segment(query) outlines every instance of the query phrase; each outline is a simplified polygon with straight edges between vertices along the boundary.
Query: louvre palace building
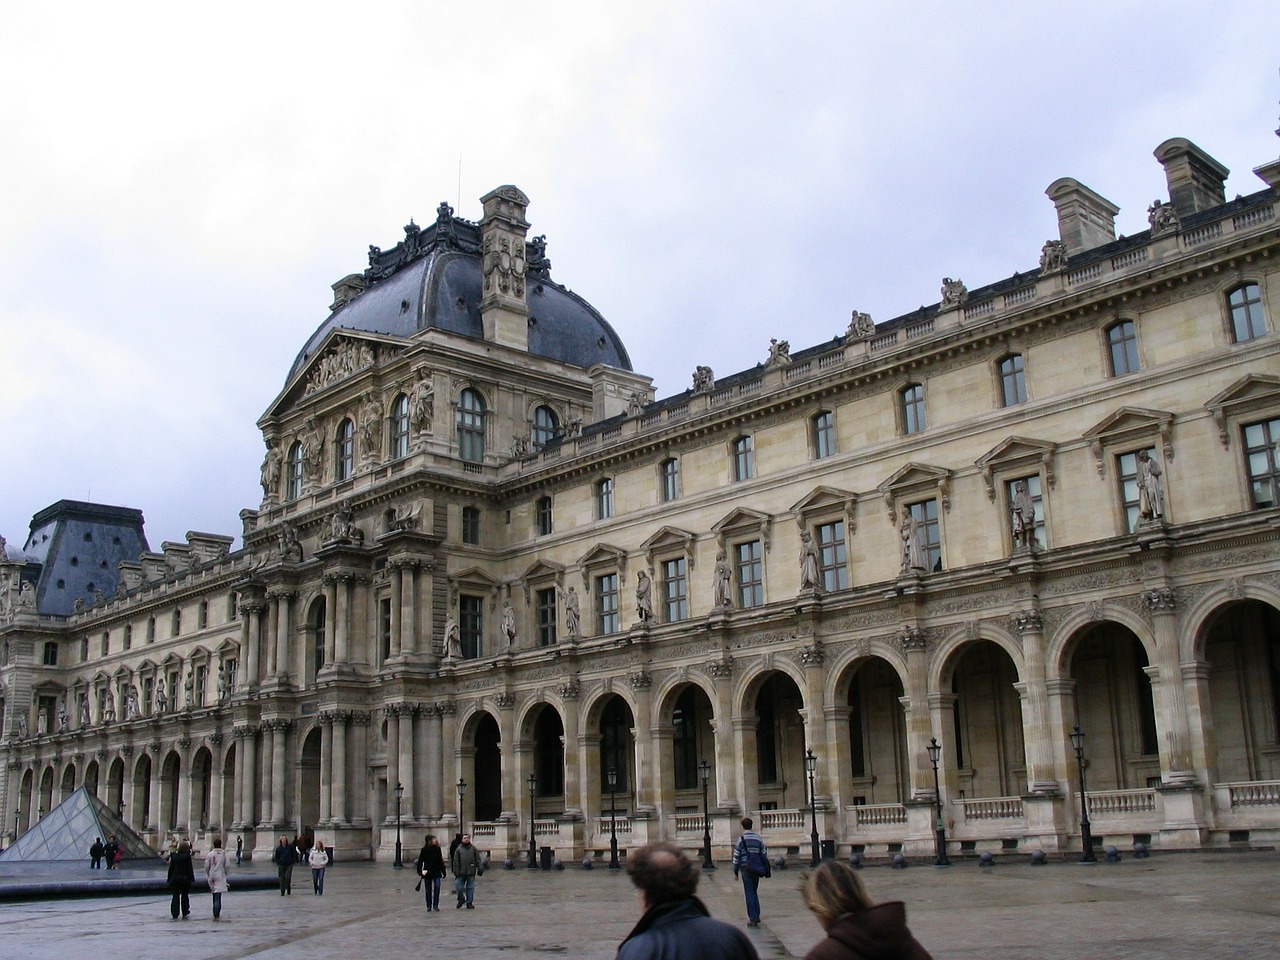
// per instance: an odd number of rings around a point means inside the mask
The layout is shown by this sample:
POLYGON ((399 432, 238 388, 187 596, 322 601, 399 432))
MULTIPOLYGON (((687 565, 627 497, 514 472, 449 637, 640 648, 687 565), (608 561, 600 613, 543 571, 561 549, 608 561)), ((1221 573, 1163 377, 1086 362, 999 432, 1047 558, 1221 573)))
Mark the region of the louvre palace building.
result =
POLYGON ((239 536, 196 532, 152 550, 138 510, 62 499, 43 509, 0 551, 0 808, 4 834, 17 835, 83 785, 151 843, 243 836, 246 849, 267 856, 277 835, 311 828, 347 859, 393 857, 398 823, 407 838, 468 828, 496 858, 546 846, 566 860, 667 838, 697 850, 707 823, 716 857, 727 856, 740 816, 751 815, 771 848, 808 850, 813 829, 840 854, 933 856, 938 809, 950 851, 1080 851, 1082 769, 1093 837, 1120 847, 1191 848, 1280 841, 1280 159, 1256 168, 1263 190, 1227 200, 1225 165, 1178 137, 1156 147, 1168 194, 1149 206, 1150 230, 1117 238, 1115 204, 1071 177, 1048 185, 1060 231, 1001 280, 943 280, 939 300, 896 319, 853 312, 846 334, 812 346, 762 342, 756 366, 726 375, 697 365, 684 392, 659 398, 605 318, 554 276, 520 189, 502 185, 485 196, 476 223, 441 204, 434 224, 409 226, 391 249, 369 248, 367 269, 335 282, 331 312, 301 349, 260 422, 262 502, 241 512, 239 536))

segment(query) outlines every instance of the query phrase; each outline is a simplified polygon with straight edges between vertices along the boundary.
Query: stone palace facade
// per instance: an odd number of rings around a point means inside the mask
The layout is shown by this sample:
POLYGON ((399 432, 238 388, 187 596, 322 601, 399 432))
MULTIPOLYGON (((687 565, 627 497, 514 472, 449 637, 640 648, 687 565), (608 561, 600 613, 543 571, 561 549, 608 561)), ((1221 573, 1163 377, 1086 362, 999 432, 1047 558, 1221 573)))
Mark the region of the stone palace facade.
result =
POLYGON ((334 286, 334 304, 259 423, 266 443, 260 505, 241 513, 243 543, 200 532, 151 552, 138 511, 61 500, 34 516, 28 539, 0 551, 1 821, 10 837, 85 784, 151 842, 238 834, 263 855, 277 834, 312 826, 346 858, 391 857, 399 822, 407 840, 468 826, 497 857, 549 845, 564 859, 668 837, 696 849, 702 842, 704 788, 716 855, 726 855, 740 815, 753 814, 771 847, 805 847, 815 827, 840 852, 932 854, 936 774, 950 851, 1080 849, 1080 765, 1069 734, 1080 725, 1093 833, 1109 843, 1173 848, 1280 841, 1280 160, 1256 169, 1267 189, 1227 201, 1224 166, 1184 138, 1159 145, 1169 196, 1149 207, 1150 231, 1116 238, 1116 205, 1069 177, 1048 187, 1061 230, 1030 268, 974 290, 948 277, 939 302, 881 324, 855 311, 845 336, 800 350, 777 338, 754 368, 722 377, 700 365, 684 393, 658 399, 602 316, 552 276, 544 237, 529 237, 525 195, 508 185, 486 195, 478 223, 448 208, 334 286))

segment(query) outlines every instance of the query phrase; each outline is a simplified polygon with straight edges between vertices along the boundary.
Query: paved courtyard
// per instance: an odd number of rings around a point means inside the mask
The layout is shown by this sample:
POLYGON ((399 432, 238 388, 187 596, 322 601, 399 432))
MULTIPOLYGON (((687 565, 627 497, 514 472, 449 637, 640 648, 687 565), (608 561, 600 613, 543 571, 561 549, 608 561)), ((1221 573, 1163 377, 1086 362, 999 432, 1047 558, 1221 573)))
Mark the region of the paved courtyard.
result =
MULTIPOLYGON (((577 958, 611 958, 640 911, 625 872, 493 870, 479 880, 475 911, 456 911, 446 889, 440 914, 426 914, 411 868, 399 873, 384 865, 339 863, 329 870, 324 898, 312 896, 307 872, 297 870, 294 895, 285 899, 273 891, 234 892, 226 896, 222 921, 212 922, 208 894, 195 895, 191 920, 170 921, 166 896, 128 897, 0 904, 0 954, 9 960, 67 960, 72 957, 262 958, 266 960, 425 956, 506 957, 552 953, 577 958)), ((904 899, 913 931, 936 958, 1211 958, 1273 957, 1280 951, 1280 852, 1169 855, 1090 866, 1059 862, 1036 868, 1020 860, 983 869, 970 860, 944 869, 918 864, 900 872, 882 865, 866 868, 862 874, 875 899, 904 899)), ((821 934, 797 893, 802 871, 792 867, 762 884, 763 924, 749 933, 763 958, 802 957, 821 934)), ((703 877, 700 892, 714 916, 746 926, 741 894, 727 866, 703 877)))

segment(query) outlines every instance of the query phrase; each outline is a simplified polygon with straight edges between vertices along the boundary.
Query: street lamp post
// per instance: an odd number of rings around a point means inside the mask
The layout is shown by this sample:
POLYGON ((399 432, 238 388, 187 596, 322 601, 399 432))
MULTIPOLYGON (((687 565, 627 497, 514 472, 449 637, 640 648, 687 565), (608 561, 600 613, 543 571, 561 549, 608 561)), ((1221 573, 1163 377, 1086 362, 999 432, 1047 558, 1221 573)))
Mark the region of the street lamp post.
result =
POLYGON ((703 842, 703 870, 716 870, 712 857, 708 799, 708 794, 711 766, 709 761, 703 759, 699 765, 703 794, 704 833, 703 842))
POLYGON ((14 841, 18 838, 20 823, 21 809, 15 805, 15 818, 14 841))
POLYGON ((536 851, 535 822, 536 776, 531 772, 527 779, 530 801, 530 815, 529 824, 530 834, 528 864, 529 870, 537 867, 536 851))
POLYGON ((609 869, 620 869, 616 831, 616 800, 617 772, 615 768, 610 768, 607 772, 607 779, 611 800, 611 832, 610 845, 611 851, 609 869))
POLYGON ((122 823, 128 826, 127 822, 125 822, 124 816, 126 805, 123 800, 118 802, 117 809, 118 816, 122 823))
POLYGON ((402 783, 397 783, 394 792, 396 803, 396 828, 395 859, 393 864, 393 868, 398 870, 403 868, 401 830, 401 805, 404 792, 404 787, 402 783))
POLYGON ((946 850, 946 844, 945 825, 939 779, 939 761, 942 748, 935 737, 931 737, 930 744, 926 748, 932 764, 935 788, 935 866, 946 866, 951 865, 946 850))
POLYGON ((812 750, 807 748, 804 762, 808 777, 809 791, 809 802, 811 818, 811 842, 812 848, 811 867, 816 867, 820 860, 819 837, 816 822, 816 805, 815 778, 817 759, 812 750))
POLYGON ((1079 863, 1097 863, 1093 848, 1093 841, 1088 811, 1083 745, 1084 735, 1077 723, 1070 736, 1077 758, 1080 781, 1081 814, 1080 821, 1082 836, 1083 855, 1079 863))
POLYGON ((463 802, 467 787, 467 783, 464 779, 460 778, 457 783, 456 787, 458 796, 458 807, 459 833, 465 833, 463 822, 463 802))

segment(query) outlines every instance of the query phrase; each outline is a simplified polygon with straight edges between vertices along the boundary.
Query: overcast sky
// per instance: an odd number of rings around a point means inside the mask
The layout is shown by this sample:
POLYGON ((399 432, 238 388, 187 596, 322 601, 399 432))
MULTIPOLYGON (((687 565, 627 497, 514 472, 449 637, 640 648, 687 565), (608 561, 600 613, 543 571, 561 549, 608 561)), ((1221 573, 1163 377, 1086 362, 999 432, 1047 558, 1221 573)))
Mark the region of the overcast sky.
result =
POLYGON ((595 304, 627 344, 635 370, 653 376, 659 397, 685 390, 698 363, 724 376, 764 360, 772 335, 802 349, 844 332, 854 307, 882 322, 937 299, 944 274, 977 287, 1037 266, 1041 243, 1056 235, 1056 214, 1043 189, 1060 176, 1074 177, 1120 206, 1119 233, 1146 230, 1146 206, 1167 191, 1153 148, 1171 136, 1188 137, 1230 168, 1228 197, 1263 188, 1250 169, 1280 155, 1275 1, 1034 3, 576 2, 182 3, 0 2, 0 533, 21 544, 33 513, 63 497, 142 508, 152 549, 194 530, 239 535, 239 509, 259 505, 260 416, 278 392, 298 349, 327 315, 333 281, 365 267, 367 245, 394 246, 411 216, 426 226, 442 199, 473 221, 488 189, 513 182, 530 197, 531 234, 546 234, 554 277, 595 304))

